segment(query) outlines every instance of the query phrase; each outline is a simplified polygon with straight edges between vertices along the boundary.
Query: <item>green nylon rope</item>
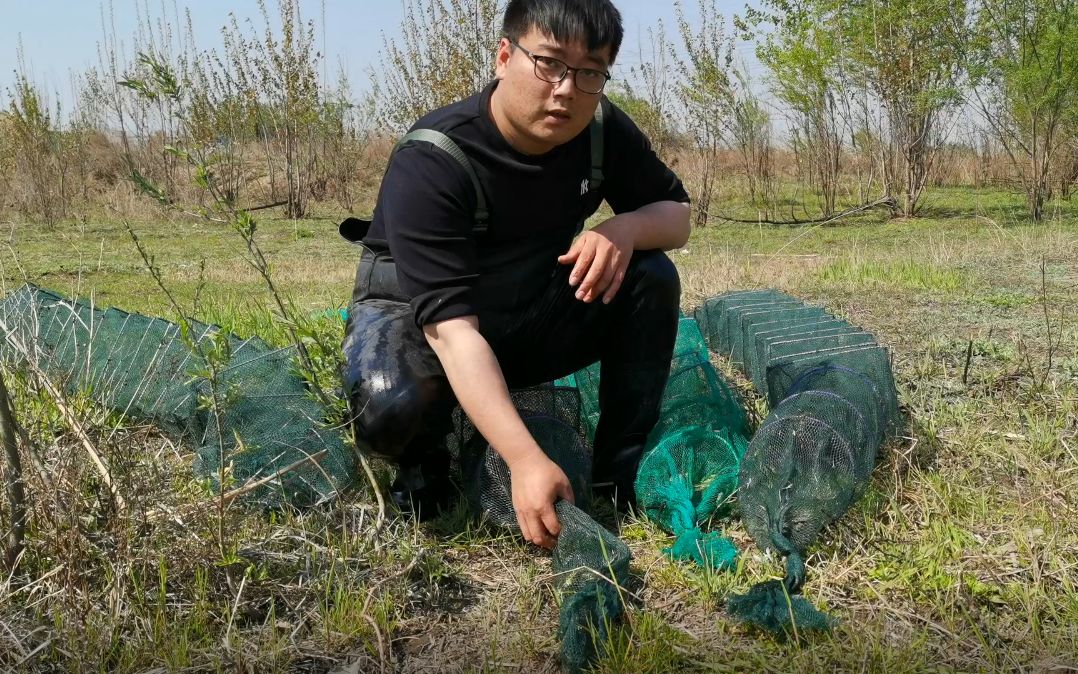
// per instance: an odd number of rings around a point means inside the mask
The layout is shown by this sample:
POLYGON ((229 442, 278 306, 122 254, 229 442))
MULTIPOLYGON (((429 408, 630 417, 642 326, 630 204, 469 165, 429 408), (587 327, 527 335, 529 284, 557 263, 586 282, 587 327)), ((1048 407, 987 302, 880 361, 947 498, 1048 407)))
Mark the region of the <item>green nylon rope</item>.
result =
POLYGON ((746 594, 730 596, 727 607, 731 615, 745 623, 770 632, 782 638, 792 635, 799 637, 803 631, 828 631, 835 623, 834 619, 817 609, 806 599, 798 594, 806 579, 806 568, 802 555, 776 527, 772 526, 769 532, 773 546, 786 557, 786 574, 783 580, 770 580, 754 585, 746 594))

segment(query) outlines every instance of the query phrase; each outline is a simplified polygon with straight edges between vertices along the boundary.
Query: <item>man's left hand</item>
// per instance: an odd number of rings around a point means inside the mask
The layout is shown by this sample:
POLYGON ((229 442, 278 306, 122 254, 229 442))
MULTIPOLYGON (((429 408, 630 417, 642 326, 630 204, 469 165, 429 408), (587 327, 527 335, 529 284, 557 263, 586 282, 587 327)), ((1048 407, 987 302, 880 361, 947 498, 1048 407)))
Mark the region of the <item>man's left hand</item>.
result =
POLYGON ((558 257, 559 263, 575 265, 569 276, 569 285, 579 286, 575 298, 590 303, 601 296, 604 304, 612 300, 623 282, 634 248, 635 240, 635 224, 632 214, 625 213, 611 218, 583 233, 575 239, 568 252, 558 257))

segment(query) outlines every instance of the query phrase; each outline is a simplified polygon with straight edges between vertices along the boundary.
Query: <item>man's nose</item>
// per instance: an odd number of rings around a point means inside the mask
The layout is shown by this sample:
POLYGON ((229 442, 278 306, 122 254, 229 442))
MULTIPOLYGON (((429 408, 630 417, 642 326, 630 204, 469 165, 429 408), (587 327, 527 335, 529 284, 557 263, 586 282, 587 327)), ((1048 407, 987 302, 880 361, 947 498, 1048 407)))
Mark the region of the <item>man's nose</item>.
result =
POLYGON ((573 99, 575 92, 574 73, 568 72, 562 80, 554 85, 554 95, 558 97, 573 99))

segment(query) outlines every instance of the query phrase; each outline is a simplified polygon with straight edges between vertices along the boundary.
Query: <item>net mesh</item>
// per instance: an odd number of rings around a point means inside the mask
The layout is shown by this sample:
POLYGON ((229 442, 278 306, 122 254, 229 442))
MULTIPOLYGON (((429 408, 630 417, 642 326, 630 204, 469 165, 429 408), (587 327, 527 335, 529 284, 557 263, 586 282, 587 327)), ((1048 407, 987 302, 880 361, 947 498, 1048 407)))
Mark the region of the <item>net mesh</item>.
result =
POLYGON ((744 435, 748 434, 749 424, 740 395, 712 365, 707 346, 697 322, 692 318, 682 318, 679 323, 670 372, 662 399, 660 419, 651 436, 653 446, 665 435, 690 426, 696 425, 718 430, 730 430, 744 435))
MULTIPOLYGON (((766 375, 768 398, 773 401, 785 399, 793 390, 805 390, 813 378, 829 371, 837 371, 831 378, 848 380, 856 378, 862 381, 861 389, 870 388, 871 394, 859 393, 862 408, 868 409, 875 405, 876 414, 884 438, 894 437, 902 430, 902 420, 888 350, 880 345, 827 350, 785 358, 769 363, 766 375)), ((856 386, 852 381, 846 381, 840 386, 856 386)))
POLYGON ((564 671, 581 672, 595 662, 596 658, 605 652, 611 628, 625 612, 622 590, 629 576, 630 552, 623 542, 574 505, 561 501, 556 504, 556 512, 562 529, 553 553, 552 565, 556 574, 556 587, 561 598, 559 621, 559 636, 562 642, 561 657, 564 671))
MULTIPOLYGON (((700 319, 682 317, 678 322, 677 340, 660 407, 659 421, 649 436, 634 486, 638 505, 649 518, 676 536, 672 546, 663 551, 673 559, 690 561, 715 568, 733 568, 737 552, 729 540, 716 533, 701 530, 712 518, 729 511, 746 447, 749 424, 743 403, 732 386, 715 370, 708 353, 709 338, 701 329, 700 319)), ((593 440, 599 415, 599 363, 559 380, 558 384, 578 389, 580 397, 580 417, 586 433, 593 440)), ((578 610, 569 624, 582 624, 583 616, 595 623, 599 620, 595 606, 614 606, 611 587, 598 585, 585 594, 593 612, 578 610)), ((563 653, 580 651, 580 640, 566 624, 563 603, 563 653)), ((566 533, 563 522, 563 534, 557 539, 559 548, 582 550, 566 533)), ((773 292, 750 295, 743 300, 773 302, 773 292)), ((613 545, 611 541, 601 542, 605 551, 613 545)), ((594 562, 595 550, 586 551, 594 562)), ((566 665, 574 660, 565 656, 566 665)), ((719 312, 718 305, 709 309, 719 312)))
POLYGON ((781 304, 769 305, 765 307, 757 307, 737 308, 728 313, 727 321, 730 337, 730 357, 734 365, 741 368, 751 379, 751 373, 746 368, 749 356, 748 352, 755 347, 755 343, 747 338, 747 334, 753 325, 788 320, 820 319, 826 317, 826 313, 823 309, 805 306, 798 302, 789 302, 781 304))
MULTIPOLYGON (((47 376, 71 393, 86 393, 99 404, 138 420, 150 422, 196 446, 195 473, 217 484, 222 456, 231 487, 271 478, 243 496, 248 502, 273 507, 285 503, 302 506, 326 500, 354 484, 354 456, 338 432, 325 426, 325 413, 294 369, 295 348, 275 348, 256 338, 228 337, 229 358, 218 379, 218 416, 205 401, 212 396, 208 379, 195 373, 206 369, 198 354, 184 343, 180 325, 164 320, 95 306, 28 285, 0 300, 0 317, 4 333, 3 356, 12 362, 31 360, 47 376)), ((192 322, 189 339, 203 343, 220 330, 215 326, 192 322)))
MULTIPOLYGON (((728 540, 713 532, 704 533, 701 528, 725 506, 736 491, 739 466, 746 447, 749 424, 739 395, 711 364, 706 338, 693 317, 681 317, 670 368, 661 403, 659 420, 649 436, 634 486, 638 503, 646 515, 676 537, 674 543, 663 551, 670 557, 719 568, 733 567, 737 551, 728 540)), ((577 387, 580 392, 583 415, 592 433, 598 418, 599 368, 596 363, 559 382, 577 387)))
POLYGON ((854 331, 859 330, 843 320, 815 316, 807 318, 799 318, 746 324, 744 328, 745 371, 754 372, 767 362, 766 348, 770 341, 854 331))
MULTIPOLYGON (((736 391, 715 369, 710 360, 707 343, 696 320, 690 317, 684 317, 679 320, 677 336, 669 374, 661 404, 660 418, 655 429, 651 434, 648 447, 653 447, 666 434, 691 425, 701 425, 717 429, 731 429, 747 436, 749 426, 743 403, 736 391)), ((574 388, 580 392, 581 415, 589 441, 593 442, 599 414, 600 363, 595 363, 557 381, 556 385, 574 388)))
MULTIPOLYGON (((570 481, 578 508, 590 513, 591 470, 592 460, 590 445, 586 440, 580 414, 581 398, 577 389, 559 386, 545 386, 511 391, 511 397, 526 427, 537 443, 566 474, 570 481)), ((454 411, 454 429, 447 444, 457 464, 465 496, 474 513, 498 525, 515 528, 517 524, 512 501, 510 473, 503 459, 483 438, 459 408, 454 411)))
POLYGON ((663 552, 674 559, 691 561, 714 568, 732 568, 736 560, 736 550, 730 541, 716 532, 704 532, 703 528, 713 517, 720 515, 736 491, 739 465, 746 448, 749 424, 739 395, 711 364, 706 341, 699 324, 694 318, 681 318, 670 373, 662 399, 660 417, 649 437, 634 486, 638 502, 645 515, 675 536, 674 543, 663 552))
POLYGON ((776 290, 755 290, 753 291, 737 291, 723 294, 708 299, 695 311, 694 315, 709 348, 713 351, 722 355, 729 356, 729 333, 726 327, 727 312, 734 307, 755 305, 794 300, 791 296, 776 290))
POLYGON ((714 568, 731 568, 736 560, 736 550, 730 541, 717 533, 701 530, 708 521, 722 512, 737 488, 738 469, 747 444, 748 422, 739 395, 711 364, 705 339, 695 318, 681 318, 669 376, 664 392, 659 420, 650 435, 634 486, 638 502, 645 515, 675 536, 674 543, 663 552, 671 558, 690 561, 714 568))
POLYGON ((845 331, 843 332, 820 335, 816 334, 793 336, 786 339, 773 338, 764 344, 763 357, 755 367, 749 368, 752 375, 754 385, 759 390, 766 390, 767 365, 782 362, 788 359, 838 349, 875 345, 875 338, 871 333, 860 331, 845 331))
POLYGON ((805 579, 803 555, 819 536, 823 528, 843 514, 866 488, 881 444, 900 429, 900 412, 887 350, 877 344, 873 335, 830 315, 824 308, 808 306, 772 295, 733 293, 709 299, 697 316, 708 323, 703 330, 713 348, 725 351, 760 392, 767 395, 771 412, 756 432, 741 462, 738 504, 747 531, 759 546, 786 556, 786 578, 756 585, 745 594, 731 596, 728 608, 736 617, 778 634, 831 626, 831 620, 797 594, 805 579))
POLYGON ((580 416, 588 442, 593 444, 599 418, 599 399, 600 363, 597 362, 556 381, 554 385, 579 390, 580 406, 580 416))
POLYGON ((736 550, 728 540, 713 532, 704 533, 700 527, 713 517, 724 514, 738 485, 738 469, 745 450, 745 438, 733 429, 713 429, 705 426, 691 425, 663 435, 641 462, 635 486, 639 506, 649 518, 676 536, 674 544, 663 552, 675 559, 689 560, 714 568, 730 568, 736 560, 736 550))

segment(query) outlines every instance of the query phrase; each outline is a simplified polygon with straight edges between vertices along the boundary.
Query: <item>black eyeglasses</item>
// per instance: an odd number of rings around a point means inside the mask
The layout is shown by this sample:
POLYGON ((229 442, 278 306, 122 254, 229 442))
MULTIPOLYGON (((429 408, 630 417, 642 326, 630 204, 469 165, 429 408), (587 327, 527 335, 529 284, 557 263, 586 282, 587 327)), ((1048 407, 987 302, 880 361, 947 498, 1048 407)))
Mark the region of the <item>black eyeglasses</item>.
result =
POLYGON ((510 43, 527 55, 534 63, 534 73, 537 78, 543 81, 554 84, 560 83, 572 71, 574 85, 582 92, 590 94, 600 94, 603 90, 610 77, 609 73, 589 68, 575 68, 556 58, 537 55, 524 48, 516 42, 510 41, 510 43))

